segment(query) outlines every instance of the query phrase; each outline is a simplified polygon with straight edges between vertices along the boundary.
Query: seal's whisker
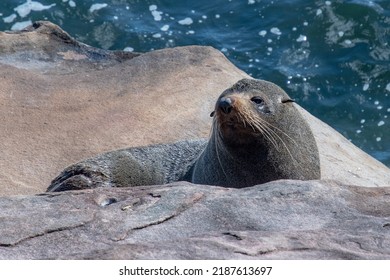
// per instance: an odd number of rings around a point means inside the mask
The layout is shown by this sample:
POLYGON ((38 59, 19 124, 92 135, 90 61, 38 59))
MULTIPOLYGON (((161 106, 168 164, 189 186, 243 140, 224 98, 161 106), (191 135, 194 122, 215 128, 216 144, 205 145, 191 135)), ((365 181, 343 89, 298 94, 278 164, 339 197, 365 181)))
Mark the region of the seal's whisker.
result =
MULTIPOLYGON (((269 122, 264 122, 263 127, 269 131, 271 133, 278 138, 287 151, 291 158, 294 162, 297 162, 294 157, 293 157, 291 152, 284 140, 274 131, 272 129, 273 126, 268 123, 269 122)), ((284 133, 287 137, 288 135, 284 133)))
POLYGON ((245 129, 247 127, 247 123, 243 117, 239 112, 237 115, 238 118, 242 123, 245 129))
POLYGON ((263 122, 272 128, 280 132, 284 135, 291 141, 292 141, 294 145, 297 145, 296 141, 286 133, 282 130, 279 128, 272 125, 268 122, 262 119, 262 123, 263 122))
MULTIPOLYGON (((267 127, 263 125, 263 124, 259 122, 255 122, 256 127, 258 128, 258 132, 259 132, 264 135, 264 137, 271 142, 276 149, 278 152, 279 150, 278 140, 275 136, 275 133, 267 127)), ((277 134, 276 136, 278 136, 277 134)))
POLYGON ((272 135, 272 133, 271 133, 265 129, 264 128, 261 123, 258 122, 257 118, 252 117, 250 114, 246 114, 245 111, 242 113, 246 115, 242 117, 244 118, 242 119, 246 119, 249 124, 254 132, 258 132, 264 135, 274 146, 277 150, 279 150, 276 139, 272 135))
POLYGON ((222 139, 222 135, 221 130, 219 126, 219 122, 214 117, 213 124, 213 135, 215 146, 214 144, 215 151, 217 158, 218 163, 221 168, 222 171, 226 178, 226 179, 230 179, 224 169, 219 153, 220 149, 223 153, 224 154, 228 154, 225 145, 221 144, 222 139), (218 134, 214 132, 216 127, 217 129, 218 134))
POLYGON ((247 113, 244 111, 245 116, 242 117, 247 120, 254 131, 261 133, 275 148, 277 151, 281 151, 280 150, 278 143, 279 142, 283 145, 292 159, 292 160, 296 162, 290 150, 287 145, 283 139, 274 129, 282 133, 290 140, 295 144, 297 143, 286 133, 272 125, 268 122, 263 119, 255 118, 257 117, 252 117, 252 115, 247 113))

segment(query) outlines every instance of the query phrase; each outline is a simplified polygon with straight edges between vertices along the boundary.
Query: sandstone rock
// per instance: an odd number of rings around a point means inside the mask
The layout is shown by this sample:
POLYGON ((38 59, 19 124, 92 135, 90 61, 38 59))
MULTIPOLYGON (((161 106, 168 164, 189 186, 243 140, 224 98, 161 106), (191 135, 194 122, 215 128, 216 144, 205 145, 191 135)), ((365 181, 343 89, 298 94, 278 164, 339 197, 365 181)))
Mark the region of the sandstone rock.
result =
POLYGON ((331 181, 302 181, 283 180, 243 189, 233 189, 196 185, 180 182, 171 185, 114 189, 110 188, 30 196, 0 197, 0 209, 2 224, 0 231, 0 259, 7 259, 390 259, 390 188, 367 188, 348 186, 331 181))
POLYGON ((321 179, 337 180, 346 184, 370 187, 383 186, 390 186, 390 169, 386 166, 369 155, 354 145, 339 133, 329 126, 303 109, 298 105, 302 114, 303 114, 311 127, 319 149, 321 169, 321 179))

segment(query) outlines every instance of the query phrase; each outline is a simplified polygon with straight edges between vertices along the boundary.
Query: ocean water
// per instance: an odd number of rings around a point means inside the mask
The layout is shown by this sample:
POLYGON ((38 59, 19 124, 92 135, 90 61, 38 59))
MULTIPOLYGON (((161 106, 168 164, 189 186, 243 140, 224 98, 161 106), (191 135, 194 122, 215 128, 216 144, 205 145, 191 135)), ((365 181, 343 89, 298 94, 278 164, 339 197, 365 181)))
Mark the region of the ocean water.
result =
POLYGON ((96 47, 113 50, 118 49, 141 52, 170 47, 189 45, 209 45, 223 52, 233 64, 254 77, 271 81, 279 85, 304 108, 337 130, 356 145, 390 167, 390 0, 336 0, 330 1, 316 0, 276 0, 272 1, 254 0, 199 0, 195 1, 141 0, 1 0, 0 5, 0 30, 18 30, 36 20, 49 20, 57 24, 78 40, 96 47))

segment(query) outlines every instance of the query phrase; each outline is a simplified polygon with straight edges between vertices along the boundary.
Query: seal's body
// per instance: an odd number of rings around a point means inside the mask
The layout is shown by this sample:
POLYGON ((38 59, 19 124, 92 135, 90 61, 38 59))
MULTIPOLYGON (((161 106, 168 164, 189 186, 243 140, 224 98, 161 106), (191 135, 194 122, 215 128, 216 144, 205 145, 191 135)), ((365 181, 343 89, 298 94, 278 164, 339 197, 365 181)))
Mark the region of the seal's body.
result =
POLYGON ((269 82, 259 80, 243 79, 222 93, 218 99, 213 114, 213 125, 210 139, 186 141, 143 147, 125 149, 106 153, 71 166, 64 170, 49 186, 48 191, 91 188, 101 186, 123 187, 128 186, 162 184, 182 180, 202 184, 241 188, 279 179, 296 179, 307 180, 320 178, 320 165, 318 151, 314 137, 309 126, 294 106, 293 102, 281 88, 269 82))

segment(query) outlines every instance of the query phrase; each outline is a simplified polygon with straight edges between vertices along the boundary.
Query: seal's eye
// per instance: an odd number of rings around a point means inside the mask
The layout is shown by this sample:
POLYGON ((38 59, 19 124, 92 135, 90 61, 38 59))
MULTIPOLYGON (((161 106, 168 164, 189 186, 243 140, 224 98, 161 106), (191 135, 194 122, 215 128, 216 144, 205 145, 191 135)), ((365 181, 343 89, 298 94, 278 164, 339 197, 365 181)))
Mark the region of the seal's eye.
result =
POLYGON ((264 100, 260 97, 258 96, 254 96, 256 97, 252 97, 251 100, 253 102, 258 105, 262 105, 264 104, 264 100))
POLYGON ((251 98, 251 100, 255 105, 258 111, 263 112, 261 113, 267 114, 271 113, 270 109, 263 98, 259 96, 255 96, 251 98))

